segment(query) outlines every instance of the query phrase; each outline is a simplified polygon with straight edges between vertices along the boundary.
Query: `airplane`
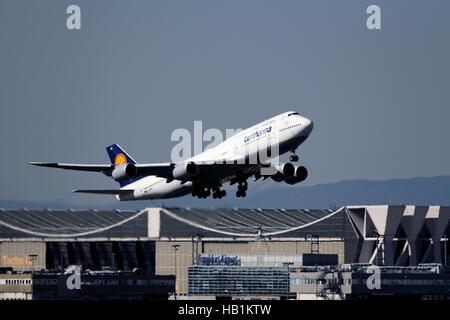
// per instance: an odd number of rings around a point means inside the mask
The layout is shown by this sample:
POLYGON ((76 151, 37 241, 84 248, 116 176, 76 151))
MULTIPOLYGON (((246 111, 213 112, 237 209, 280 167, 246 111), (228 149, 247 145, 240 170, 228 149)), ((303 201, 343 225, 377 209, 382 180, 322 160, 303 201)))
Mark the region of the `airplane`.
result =
POLYGON ((120 189, 108 190, 73 190, 73 192, 81 193, 115 195, 118 201, 153 199, 164 199, 184 196, 190 194, 195 197, 204 199, 212 195, 215 200, 226 196, 226 190, 222 190, 223 184, 237 185, 236 197, 245 197, 248 189, 248 178, 254 177, 255 181, 261 178, 265 179, 270 178, 277 182, 284 182, 291 185, 304 181, 307 177, 309 171, 303 166, 295 166, 293 163, 299 160, 296 150, 311 134, 314 122, 294 111, 288 111, 270 118, 235 134, 217 145, 183 161, 176 163, 161 163, 139 164, 117 144, 109 145, 106 149, 112 164, 77 164, 46 162, 30 162, 29 164, 42 167, 57 168, 71 170, 102 173, 120 183, 120 189), (290 151, 289 162, 274 165, 269 161, 290 151), (262 174, 264 169, 271 170, 269 174, 262 174))

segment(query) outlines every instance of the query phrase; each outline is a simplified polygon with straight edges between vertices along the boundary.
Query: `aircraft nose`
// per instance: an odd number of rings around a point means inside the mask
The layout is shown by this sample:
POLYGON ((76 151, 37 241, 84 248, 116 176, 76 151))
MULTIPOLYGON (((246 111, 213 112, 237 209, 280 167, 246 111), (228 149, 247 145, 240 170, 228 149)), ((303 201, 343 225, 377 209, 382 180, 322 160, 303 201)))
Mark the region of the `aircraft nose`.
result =
POLYGON ((292 135, 295 136, 308 137, 312 131, 313 127, 314 126, 312 121, 306 117, 298 116, 298 118, 293 122, 295 123, 290 130, 292 135))
POLYGON ((302 135, 303 134, 309 136, 313 129, 314 125, 313 121, 307 118, 304 118, 303 125, 302 135))

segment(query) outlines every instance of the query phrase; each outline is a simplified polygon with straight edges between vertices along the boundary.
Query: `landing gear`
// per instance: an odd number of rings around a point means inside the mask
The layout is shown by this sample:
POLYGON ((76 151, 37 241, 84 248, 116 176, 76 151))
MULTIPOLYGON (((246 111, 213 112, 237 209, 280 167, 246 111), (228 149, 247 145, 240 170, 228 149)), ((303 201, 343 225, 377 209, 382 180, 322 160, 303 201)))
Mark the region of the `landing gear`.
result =
POLYGON ((225 196, 226 196, 226 191, 224 190, 220 190, 219 188, 215 188, 212 194, 213 198, 216 199, 220 199, 225 196))
POLYGON ((193 197, 194 196, 195 198, 195 196, 200 199, 202 198, 204 199, 210 196, 211 194, 211 189, 209 188, 194 188, 191 193, 193 197))
POLYGON ((292 153, 289 158, 289 161, 292 162, 298 162, 299 160, 299 158, 297 154, 295 152, 297 151, 294 149, 290 151, 292 152, 290 153, 292 153))
POLYGON ((201 187, 197 186, 192 189, 191 193, 193 197, 196 197, 200 199, 205 199, 210 196, 212 195, 214 199, 220 199, 225 196, 226 196, 226 191, 222 190, 218 187, 210 188, 212 187, 201 187))
POLYGON ((246 196, 246 192, 241 190, 239 190, 236 192, 236 196, 239 197, 244 197, 246 196))
POLYGON ((210 188, 204 188, 202 189, 201 190, 200 195, 197 197, 205 199, 211 195, 211 191, 210 188))
POLYGON ((240 182, 238 186, 238 191, 236 192, 236 196, 239 197, 244 197, 246 196, 246 192, 248 189, 248 183, 246 182, 240 182))

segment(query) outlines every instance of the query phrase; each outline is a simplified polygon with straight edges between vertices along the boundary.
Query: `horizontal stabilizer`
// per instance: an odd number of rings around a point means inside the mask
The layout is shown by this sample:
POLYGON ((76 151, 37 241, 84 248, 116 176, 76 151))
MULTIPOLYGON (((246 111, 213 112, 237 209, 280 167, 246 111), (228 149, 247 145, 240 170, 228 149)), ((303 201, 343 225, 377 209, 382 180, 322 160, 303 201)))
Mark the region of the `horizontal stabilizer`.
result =
POLYGON ((29 162, 30 165, 45 167, 53 168, 57 168, 71 170, 84 171, 99 172, 103 172, 109 170, 113 168, 113 165, 105 164, 69 164, 65 163, 45 162, 29 162))
POLYGON ((82 190, 74 190, 71 192, 78 193, 83 193, 96 194, 115 195, 124 195, 128 194, 133 193, 134 190, 128 189, 129 190, 124 189, 114 190, 108 189, 110 190, 84 190, 80 189, 82 190))

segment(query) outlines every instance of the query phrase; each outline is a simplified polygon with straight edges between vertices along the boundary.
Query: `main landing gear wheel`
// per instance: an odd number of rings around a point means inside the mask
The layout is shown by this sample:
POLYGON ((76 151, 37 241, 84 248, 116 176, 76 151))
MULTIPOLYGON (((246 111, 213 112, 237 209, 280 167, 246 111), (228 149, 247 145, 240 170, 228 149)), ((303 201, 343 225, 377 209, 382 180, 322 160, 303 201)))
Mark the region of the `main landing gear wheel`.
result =
POLYGON ((195 196, 200 199, 205 199, 211 195, 211 189, 209 188, 196 188, 192 190, 191 194, 195 197, 195 196))
POLYGON ((241 190, 239 190, 236 192, 236 196, 239 197, 244 197, 246 196, 246 192, 241 190))
POLYGON ((248 184, 246 183, 238 186, 238 190, 241 191, 246 192, 248 189, 248 184))
POLYGON ((248 189, 248 183, 246 182, 241 182, 243 183, 239 183, 238 187, 238 191, 236 192, 236 196, 239 197, 244 197, 246 196, 246 192, 248 189))
POLYGON ((214 190, 212 195, 214 199, 220 199, 225 196, 226 196, 226 191, 224 190, 216 189, 218 190, 214 190))

